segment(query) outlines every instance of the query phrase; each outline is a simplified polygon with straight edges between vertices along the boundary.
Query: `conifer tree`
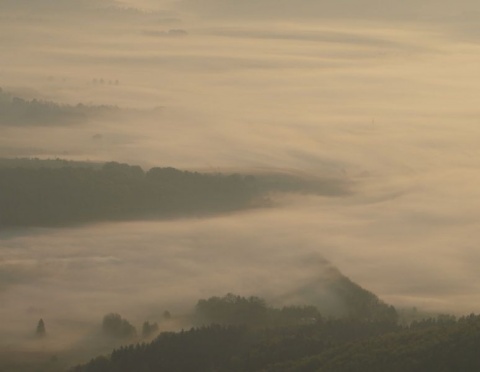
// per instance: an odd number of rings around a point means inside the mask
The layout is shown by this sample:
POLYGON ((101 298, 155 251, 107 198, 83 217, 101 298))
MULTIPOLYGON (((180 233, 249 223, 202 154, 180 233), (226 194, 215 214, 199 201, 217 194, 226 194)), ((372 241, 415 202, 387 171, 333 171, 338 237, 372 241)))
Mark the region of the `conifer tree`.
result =
POLYGON ((44 338, 46 335, 46 331, 45 324, 43 320, 44 319, 40 319, 37 325, 37 326, 35 334, 38 338, 44 338))

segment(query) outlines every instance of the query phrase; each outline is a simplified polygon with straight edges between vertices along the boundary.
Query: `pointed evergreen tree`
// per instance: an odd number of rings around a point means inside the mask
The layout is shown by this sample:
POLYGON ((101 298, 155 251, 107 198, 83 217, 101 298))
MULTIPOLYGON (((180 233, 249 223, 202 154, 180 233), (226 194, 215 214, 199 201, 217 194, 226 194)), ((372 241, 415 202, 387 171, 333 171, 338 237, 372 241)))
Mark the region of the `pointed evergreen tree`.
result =
POLYGON ((37 325, 36 331, 35 334, 38 338, 44 338, 46 335, 45 323, 44 323, 43 319, 40 319, 37 325))

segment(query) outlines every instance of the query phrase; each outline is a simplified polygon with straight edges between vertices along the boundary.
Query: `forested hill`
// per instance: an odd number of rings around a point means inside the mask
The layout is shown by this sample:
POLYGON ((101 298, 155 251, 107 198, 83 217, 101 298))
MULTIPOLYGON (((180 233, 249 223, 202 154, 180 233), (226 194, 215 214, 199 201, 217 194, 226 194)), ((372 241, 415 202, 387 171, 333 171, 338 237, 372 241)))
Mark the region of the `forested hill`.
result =
POLYGON ((408 327, 400 327, 395 331, 339 345, 320 352, 314 356, 284 363, 275 363, 262 370, 268 372, 385 372, 475 372, 480 371, 480 316, 472 314, 456 320, 452 317, 441 317, 437 319, 429 319, 415 323, 408 327))
POLYGON ((203 173, 179 170, 171 167, 155 167, 145 171, 139 166, 111 162, 105 163, 76 162, 59 159, 42 160, 38 159, 0 159, 0 227, 15 226, 63 226, 89 222, 198 216, 221 213, 271 205, 268 196, 271 192, 285 192, 308 193, 332 196, 339 196, 349 192, 343 181, 330 178, 310 178, 284 173, 258 173, 254 176, 241 174, 203 173))
POLYGON ((153 168, 145 173, 141 167, 112 162, 104 164, 99 170, 94 167, 0 167, 0 226, 55 226, 106 220, 122 220, 142 218, 160 218, 215 213, 248 208, 260 203, 261 197, 253 177, 236 175, 206 174, 178 170, 173 168, 153 168))
POLYGON ((446 316, 414 323, 408 326, 400 326, 390 322, 363 321, 351 319, 317 319, 314 323, 260 328, 240 326, 213 325, 176 333, 163 333, 151 343, 134 345, 117 349, 108 357, 98 357, 85 365, 74 368, 72 372, 160 372, 165 371, 188 372, 345 372, 478 372, 480 368, 480 316, 471 315, 457 320, 453 317, 446 316))

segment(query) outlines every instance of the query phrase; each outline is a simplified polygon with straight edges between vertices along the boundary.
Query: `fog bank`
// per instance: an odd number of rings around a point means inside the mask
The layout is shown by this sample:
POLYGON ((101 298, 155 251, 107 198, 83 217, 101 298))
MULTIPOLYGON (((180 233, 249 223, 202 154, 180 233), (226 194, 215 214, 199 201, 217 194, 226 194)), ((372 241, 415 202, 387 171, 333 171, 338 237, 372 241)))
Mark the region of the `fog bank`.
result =
POLYGON ((418 306, 426 309, 459 313, 480 311, 477 241, 480 229, 478 174, 480 154, 479 108, 477 103, 480 55, 477 4, 472 2, 407 2, 373 12, 373 2, 303 2, 304 8, 291 1, 209 1, 153 2, 145 0, 116 3, 43 1, 32 7, 33 2, 0 1, 0 85, 4 91, 28 101, 51 102, 62 107, 115 105, 120 113, 92 117, 66 125, 19 125, 3 115, 0 130, 0 157, 31 157, 128 162, 146 167, 164 166, 215 171, 223 169, 287 169, 317 176, 340 176, 353 184, 353 194, 340 197, 279 196, 274 208, 201 220, 185 220, 107 224, 68 229, 0 232, 0 316, 11 321, 1 327, 9 336, 28 333, 40 316, 57 323, 68 318, 92 324, 107 312, 117 311, 137 322, 166 308, 181 311, 199 298, 231 292, 275 298, 317 279, 318 262, 326 259, 352 279, 397 306, 418 306))

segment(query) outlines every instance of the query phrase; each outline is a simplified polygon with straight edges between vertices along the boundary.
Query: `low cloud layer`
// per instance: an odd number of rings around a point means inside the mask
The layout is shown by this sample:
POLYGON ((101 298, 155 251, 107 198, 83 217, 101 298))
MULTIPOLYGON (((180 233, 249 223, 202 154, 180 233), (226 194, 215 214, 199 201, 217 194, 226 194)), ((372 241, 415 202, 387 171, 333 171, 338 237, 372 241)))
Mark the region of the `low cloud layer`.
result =
POLYGON ((0 86, 28 100, 35 98, 63 105, 110 105, 139 110, 115 119, 97 119, 74 126, 49 128, 4 126, 0 128, 0 156, 61 157, 84 160, 113 160, 150 166, 167 166, 214 171, 229 169, 255 170, 269 168, 340 177, 351 181, 353 193, 342 197, 282 196, 273 209, 212 219, 94 226, 75 229, 1 232, 0 244, 1 318, 15 319, 7 327, 11 335, 39 316, 58 319, 64 314, 91 322, 112 310, 138 320, 171 306, 174 312, 201 297, 235 292, 262 295, 273 300, 316 279, 318 262, 326 259, 348 276, 393 304, 460 313, 480 309, 477 244, 480 225, 478 179, 480 132, 478 128, 478 35, 474 28, 477 6, 473 2, 450 3, 398 4, 396 22, 380 8, 374 17, 371 5, 361 9, 350 2, 347 13, 330 2, 305 2, 304 12, 327 10, 321 18, 305 17, 299 22, 302 10, 291 13, 293 2, 259 2, 166 2, 153 5, 150 1, 122 3, 140 7, 142 11, 111 10, 112 17, 91 16, 89 26, 84 28, 86 9, 75 14, 57 13, 19 14, 1 1, 2 18, 0 25, 0 86), (181 37, 164 37, 172 30, 185 30, 181 37))
MULTIPOLYGON (((0 268, 2 305, 0 316, 12 320, 2 328, 13 340, 28 333, 37 318, 44 317, 58 338, 63 332, 71 332, 73 322, 95 326, 107 312, 117 311, 138 325, 145 319, 160 319, 166 308, 178 317, 189 311, 198 299, 230 292, 265 297, 270 303, 280 305, 293 299, 295 303, 316 303, 315 294, 303 296, 296 292, 314 282, 321 294, 321 280, 326 272, 325 259, 338 267, 353 280, 378 294, 382 299, 399 307, 417 307, 428 310, 452 312, 458 314, 477 311, 480 304, 477 267, 480 260, 476 247, 476 234, 480 220, 477 208, 449 198, 440 203, 441 194, 424 189, 421 181, 415 189, 407 185, 395 195, 390 194, 391 187, 384 185, 384 189, 363 190, 361 194, 337 197, 294 196, 277 200, 277 207, 207 219, 191 219, 157 222, 136 222, 54 230, 23 230, 1 233, 2 258, 0 268)), ((442 178, 435 180, 446 182, 461 193, 474 192, 469 187, 442 178)))

